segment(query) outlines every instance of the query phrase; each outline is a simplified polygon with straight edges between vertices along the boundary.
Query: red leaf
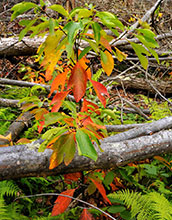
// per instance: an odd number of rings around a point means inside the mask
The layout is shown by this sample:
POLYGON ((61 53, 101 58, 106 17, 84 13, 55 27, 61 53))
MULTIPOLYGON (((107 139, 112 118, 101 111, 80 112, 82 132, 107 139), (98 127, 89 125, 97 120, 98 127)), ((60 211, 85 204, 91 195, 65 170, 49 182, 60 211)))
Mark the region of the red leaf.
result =
POLYGON ((64 87, 68 71, 67 70, 62 73, 56 76, 56 77, 53 81, 51 87, 51 91, 49 95, 49 97, 50 97, 52 93, 56 90, 58 90, 59 85, 61 85, 61 91, 65 90, 64 89, 64 87))
POLYGON ((68 94, 70 91, 64 91, 66 92, 61 92, 56 94, 53 98, 50 104, 51 105, 55 104, 52 108, 51 112, 57 112, 61 106, 62 102, 68 94))
POLYGON ((109 95, 105 86, 100 83, 96 81, 90 80, 98 97, 101 102, 105 108, 106 104, 106 100, 104 96, 101 94, 104 94, 108 96, 109 98, 109 95))
POLYGON ((81 112, 88 112, 88 110, 92 110, 91 111, 96 113, 96 114, 100 115, 100 111, 96 109, 99 109, 99 107, 95 104, 91 102, 84 99, 83 102, 81 110, 81 112))
MULTIPOLYGON (((56 216, 64 212, 68 207, 72 199, 67 197, 62 196, 58 196, 58 197, 55 202, 55 204, 52 211, 52 216, 56 216)), ((75 189, 69 189, 71 190, 67 190, 61 193, 61 195, 64 195, 73 196, 75 189)))
POLYGON ((79 178, 81 178, 82 175, 81 172, 78 172, 74 173, 64 174, 64 181, 69 184, 71 184, 71 182, 77 182, 79 178))
POLYGON ((106 192, 104 186, 103 186, 101 182, 100 184, 100 182, 95 180, 91 178, 90 177, 91 180, 95 185, 98 190, 106 201, 110 204, 111 204, 111 203, 107 196, 106 197, 106 192))
POLYGON ((82 213, 79 220, 94 220, 93 216, 89 213, 87 209, 83 209, 82 213))
POLYGON ((78 102, 79 102, 82 97, 84 96, 86 89, 87 78, 87 74, 83 67, 79 64, 79 61, 73 68, 71 74, 68 85, 68 89, 69 88, 73 87, 73 91, 74 97, 77 103, 78 102))

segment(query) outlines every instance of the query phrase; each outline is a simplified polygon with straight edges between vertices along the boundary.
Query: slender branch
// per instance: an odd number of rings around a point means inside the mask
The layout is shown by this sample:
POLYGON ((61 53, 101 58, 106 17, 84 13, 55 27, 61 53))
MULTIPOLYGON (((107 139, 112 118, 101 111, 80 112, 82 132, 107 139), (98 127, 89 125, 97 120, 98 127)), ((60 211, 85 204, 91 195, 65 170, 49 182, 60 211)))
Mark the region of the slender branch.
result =
MULTIPOLYGON (((122 38, 127 38, 129 34, 130 35, 140 24, 140 22, 138 21, 131 26, 129 31, 124 31, 117 39, 113 39, 110 43, 110 45, 116 46, 115 45, 115 43, 122 38)), ((164 0, 158 0, 151 9, 146 12, 146 13, 141 19, 142 22, 146 22, 151 16, 158 7, 163 1, 164 0)))
POLYGON ((113 217, 109 214, 105 212, 99 208, 89 203, 77 198, 67 195, 66 195, 62 193, 61 194, 59 193, 41 193, 43 194, 38 194, 32 195, 22 196, 15 199, 14 201, 24 198, 30 198, 44 196, 60 196, 69 198, 77 201, 93 208, 99 211, 104 214, 110 218, 114 220, 118 220, 117 219, 113 217))
POLYGON ((143 113, 141 109, 137 107, 128 100, 124 98, 122 99, 131 107, 137 111, 139 115, 143 116, 145 119, 149 121, 150 120, 151 120, 147 115, 143 113))

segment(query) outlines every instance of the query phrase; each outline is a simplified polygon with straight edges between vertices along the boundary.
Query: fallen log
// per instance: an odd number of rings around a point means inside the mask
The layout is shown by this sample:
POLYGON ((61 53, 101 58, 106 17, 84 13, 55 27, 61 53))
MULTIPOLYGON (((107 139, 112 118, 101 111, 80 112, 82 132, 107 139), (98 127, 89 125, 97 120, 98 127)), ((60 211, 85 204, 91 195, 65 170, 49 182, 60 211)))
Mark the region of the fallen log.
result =
POLYGON ((63 163, 53 170, 49 170, 49 160, 52 152, 51 149, 47 149, 43 152, 39 153, 35 150, 30 149, 30 148, 39 146, 39 141, 32 143, 31 147, 30 144, 23 145, 19 145, 8 147, 4 147, 0 148, 0 180, 21 178, 23 177, 57 175, 59 174, 70 173, 87 170, 104 169, 115 168, 118 166, 123 166, 130 162, 137 161, 152 157, 152 156, 161 154, 163 153, 172 152, 172 136, 171 131, 165 130, 166 131, 161 131, 153 135, 139 137, 134 139, 117 142, 113 143, 113 142, 102 141, 101 147, 105 152, 98 152, 98 158, 96 162, 93 161, 87 157, 75 155, 74 160, 66 167, 63 163))
MULTIPOLYGON (((143 132, 138 134, 143 136, 134 138, 130 137, 130 140, 126 140, 127 136, 125 134, 125 138, 115 140, 115 134, 112 139, 106 138, 101 141, 101 147, 104 152, 100 152, 97 146, 98 158, 96 162, 86 157, 75 155, 74 159, 67 167, 63 164, 52 170, 49 170, 49 160, 52 153, 52 149, 47 149, 43 152, 38 152, 37 150, 42 140, 40 139, 36 141, 29 144, 21 145, 17 145, 9 147, 0 147, 0 180, 34 176, 38 176, 55 175, 75 172, 87 170, 104 169, 115 168, 118 166, 123 166, 130 162, 137 161, 151 157, 157 155, 164 153, 172 152, 172 135, 171 130, 162 130, 152 135, 149 133, 152 129, 157 130, 164 128, 165 122, 172 120, 172 117, 169 118, 165 118, 153 123, 157 125, 153 127, 149 126, 147 131, 147 135, 143 132)), ((171 121, 166 127, 167 128, 171 127, 171 121)))
MULTIPOLYGON (((0 41, 0 57, 17 56, 35 55, 38 48, 45 40, 46 39, 46 35, 45 37, 33 37, 35 38, 25 37, 20 42, 18 37, 5 38, 1 38, 0 41)), ((172 31, 168 32, 161 35, 156 35, 158 36, 154 39, 160 40, 170 38, 172 38, 172 31)), ((113 46, 124 46, 130 43, 129 42, 127 39, 121 39, 117 41, 116 40, 113 46)), ((82 41, 81 46, 83 48, 87 47, 88 45, 88 43, 84 41, 82 41)), ((140 41, 136 38, 130 39, 131 43, 132 42, 138 43, 140 41)), ((106 33, 110 34, 109 32, 106 33)))

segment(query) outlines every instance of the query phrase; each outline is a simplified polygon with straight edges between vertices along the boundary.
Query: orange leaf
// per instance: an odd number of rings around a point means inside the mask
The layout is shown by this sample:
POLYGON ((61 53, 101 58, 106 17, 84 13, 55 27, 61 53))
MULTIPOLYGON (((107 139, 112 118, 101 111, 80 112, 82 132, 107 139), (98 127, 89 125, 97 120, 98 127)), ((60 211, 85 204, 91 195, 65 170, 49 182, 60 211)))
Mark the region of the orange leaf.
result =
POLYGON ((57 112, 61 106, 62 105, 62 101, 63 101, 70 91, 69 89, 68 91, 57 93, 53 98, 50 104, 51 105, 55 104, 52 108, 51 112, 57 112))
POLYGON ((87 209, 83 209, 82 213, 79 219, 80 220, 94 220, 93 215, 92 217, 91 213, 89 213, 87 209))
POLYGON ((49 96, 49 98, 56 89, 58 92, 58 88, 61 84, 61 91, 65 90, 64 89, 66 79, 68 71, 67 70, 62 73, 56 76, 56 77, 53 81, 51 86, 51 90, 49 96))
POLYGON ((81 65, 80 67, 79 61, 73 68, 71 74, 68 85, 68 89, 69 88, 73 87, 73 91, 74 97, 77 103, 78 102, 79 102, 82 97, 84 96, 86 89, 87 78, 87 74, 83 67, 81 65))
MULTIPOLYGON (((87 67, 89 66, 85 63, 88 63, 89 65, 90 61, 85 57, 87 56, 83 56, 78 62, 82 68, 86 71, 87 75, 87 78, 90 79, 91 79, 92 75, 90 67, 87 67)), ((79 51, 79 54, 77 55, 79 55, 81 51, 79 51)))
POLYGON ((87 116, 88 117, 83 119, 83 124, 86 128, 89 124, 91 126, 96 130, 102 129, 106 129, 106 127, 102 125, 97 124, 93 122, 90 116, 87 116))
POLYGON ((160 156, 154 156, 154 159, 156 159, 162 162, 164 162, 169 165, 170 165, 170 163, 162 157, 160 156))
POLYGON ((30 140, 26 138, 21 138, 15 143, 19 144, 18 143, 26 144, 27 143, 31 143, 31 140, 30 140))
POLYGON ((95 185, 98 190, 106 201, 110 204, 111 204, 111 203, 106 194, 106 192, 104 186, 102 185, 103 184, 98 181, 91 178, 90 177, 91 180, 95 185))
POLYGON ((40 134, 43 128, 44 122, 44 120, 43 122, 44 116, 45 114, 49 113, 48 110, 45 109, 45 108, 41 108, 39 109, 35 109, 30 112, 34 114, 36 115, 34 115, 36 120, 43 120, 39 122, 40 124, 38 127, 38 131, 40 134))
POLYGON ((103 53, 102 51, 101 58, 101 64, 103 68, 103 69, 109 77, 110 73, 111 74, 114 67, 114 60, 112 56, 108 51, 104 51, 103 53), (103 57, 105 58, 102 58, 103 57))
MULTIPOLYGON (((55 202, 55 204, 52 211, 52 216, 56 216, 64 212, 68 207, 72 199, 67 197, 62 196, 58 196, 58 197, 55 202)), ((71 190, 67 190, 61 193, 61 195, 65 195, 70 196, 72 197, 75 191, 75 189, 69 189, 71 190)))
POLYGON ((107 49, 111 52, 112 52, 112 50, 110 45, 108 41, 108 40, 101 36, 100 41, 101 44, 107 49))
POLYGON ((105 86, 98 82, 91 80, 90 80, 98 97, 101 102, 105 108, 106 104, 106 100, 104 96, 101 95, 104 94, 108 96, 109 98, 109 95, 105 86))

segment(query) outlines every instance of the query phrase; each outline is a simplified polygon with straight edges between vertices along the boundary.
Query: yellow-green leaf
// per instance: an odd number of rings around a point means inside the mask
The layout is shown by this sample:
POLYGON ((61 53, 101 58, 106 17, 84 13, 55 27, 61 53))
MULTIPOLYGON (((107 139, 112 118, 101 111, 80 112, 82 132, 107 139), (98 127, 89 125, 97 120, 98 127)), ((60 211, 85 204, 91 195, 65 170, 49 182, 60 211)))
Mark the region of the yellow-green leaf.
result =
POLYGON ((126 59, 127 55, 127 53, 126 55, 123 51, 122 53, 118 48, 114 48, 116 49, 116 55, 117 59, 121 62, 126 59))
POLYGON ((114 67, 114 60, 111 54, 107 51, 103 52, 102 50, 100 54, 101 56, 101 64, 103 69, 109 77, 110 73, 111 74, 114 67))
POLYGON ((66 17, 70 16, 69 15, 68 13, 64 8, 64 7, 60 5, 54 4, 55 5, 51 5, 49 8, 53 10, 66 17))

